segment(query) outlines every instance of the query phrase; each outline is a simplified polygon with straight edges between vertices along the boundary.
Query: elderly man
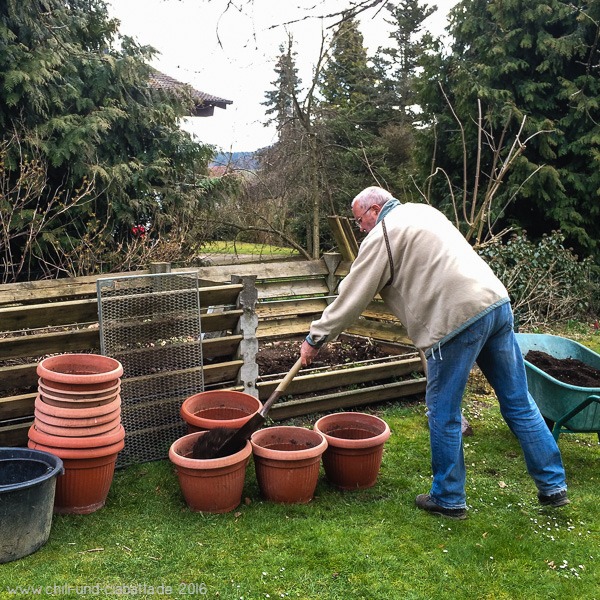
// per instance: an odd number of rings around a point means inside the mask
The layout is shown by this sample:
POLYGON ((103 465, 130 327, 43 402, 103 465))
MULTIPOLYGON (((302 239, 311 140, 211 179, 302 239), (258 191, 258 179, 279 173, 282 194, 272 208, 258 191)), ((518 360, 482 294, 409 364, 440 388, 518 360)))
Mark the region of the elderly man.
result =
POLYGON ((310 364, 323 344, 334 338, 358 317, 377 293, 405 326, 416 347, 424 351, 427 361, 426 403, 429 423, 433 479, 430 492, 416 496, 416 507, 434 514, 456 519, 466 519, 465 469, 461 424, 461 402, 471 369, 476 363, 492 386, 499 400, 502 416, 520 443, 528 470, 538 489, 538 499, 541 504, 556 507, 568 504, 566 479, 559 449, 528 391, 523 360, 513 332, 513 316, 507 291, 486 263, 442 213, 427 204, 402 203, 381 187, 369 187, 355 197, 351 208, 357 224, 367 234, 349 273, 340 285, 338 297, 311 326, 300 352, 304 366, 310 364))

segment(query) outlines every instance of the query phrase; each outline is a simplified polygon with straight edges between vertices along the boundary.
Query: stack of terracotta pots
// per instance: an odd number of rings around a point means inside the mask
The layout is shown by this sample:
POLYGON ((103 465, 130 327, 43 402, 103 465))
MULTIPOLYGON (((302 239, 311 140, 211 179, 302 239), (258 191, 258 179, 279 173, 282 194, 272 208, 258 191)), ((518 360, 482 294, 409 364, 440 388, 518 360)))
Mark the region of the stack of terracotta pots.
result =
POLYGON ((44 359, 37 365, 38 383, 38 395, 35 401, 35 420, 29 431, 29 447, 51 453, 62 459, 65 473, 57 479, 54 513, 68 513, 85 514, 93 512, 104 506, 113 477, 118 452, 124 447, 125 432, 121 422, 121 404, 120 389, 123 366, 116 360, 105 356, 93 354, 63 354, 44 359))

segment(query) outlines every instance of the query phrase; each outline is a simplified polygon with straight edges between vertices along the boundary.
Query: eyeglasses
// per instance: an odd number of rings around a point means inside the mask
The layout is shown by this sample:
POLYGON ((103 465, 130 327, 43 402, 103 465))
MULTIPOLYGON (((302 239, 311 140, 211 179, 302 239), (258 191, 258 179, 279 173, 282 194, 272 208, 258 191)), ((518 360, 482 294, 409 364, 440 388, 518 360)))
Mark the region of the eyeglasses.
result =
POLYGON ((356 224, 360 227, 365 215, 373 208, 374 208, 374 205, 372 205, 363 212, 359 217, 355 219, 356 224))

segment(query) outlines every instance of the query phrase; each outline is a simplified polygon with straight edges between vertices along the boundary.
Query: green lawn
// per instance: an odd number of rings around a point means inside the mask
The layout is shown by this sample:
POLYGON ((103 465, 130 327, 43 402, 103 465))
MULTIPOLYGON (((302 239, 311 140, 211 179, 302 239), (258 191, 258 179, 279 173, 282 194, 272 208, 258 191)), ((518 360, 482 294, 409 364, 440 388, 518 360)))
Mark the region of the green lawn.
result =
MULTIPOLYGON (((600 447, 596 435, 563 434, 559 441, 568 475, 572 504, 557 510, 538 506, 535 487, 526 473, 519 446, 501 419, 494 397, 478 378, 473 378, 464 411, 475 432, 465 440, 468 483, 469 518, 465 521, 451 521, 427 514, 414 508, 415 495, 428 491, 430 479, 427 423, 423 404, 386 404, 375 411, 391 425, 392 436, 387 443, 377 486, 361 492, 339 492, 329 486, 322 473, 314 500, 306 505, 278 505, 260 500, 252 463, 248 467, 243 502, 237 510, 223 515, 192 514, 184 504, 172 465, 167 460, 118 470, 105 507, 92 515, 55 516, 49 542, 32 556, 0 566, 0 599, 17 597, 8 588, 37 585, 45 595, 156 598, 211 598, 252 600, 282 598, 355 600, 359 599, 600 599, 600 447)), ((35 597, 33 589, 19 597, 35 597)))
POLYGON ((298 255, 298 252, 292 248, 289 248, 264 244, 228 241, 215 241, 202 246, 202 252, 209 254, 241 254, 263 256, 291 256, 298 255))

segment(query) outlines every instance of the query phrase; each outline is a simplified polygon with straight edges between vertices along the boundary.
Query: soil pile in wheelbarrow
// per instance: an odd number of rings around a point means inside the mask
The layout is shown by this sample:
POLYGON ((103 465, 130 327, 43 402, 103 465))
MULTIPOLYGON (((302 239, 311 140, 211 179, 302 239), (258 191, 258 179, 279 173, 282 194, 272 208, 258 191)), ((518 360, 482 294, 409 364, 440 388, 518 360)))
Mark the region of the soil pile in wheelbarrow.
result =
POLYGON ((525 357, 527 361, 561 382, 575 386, 596 388, 600 386, 600 371, 576 359, 569 358, 559 359, 541 351, 529 350, 525 357))

